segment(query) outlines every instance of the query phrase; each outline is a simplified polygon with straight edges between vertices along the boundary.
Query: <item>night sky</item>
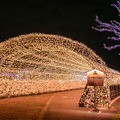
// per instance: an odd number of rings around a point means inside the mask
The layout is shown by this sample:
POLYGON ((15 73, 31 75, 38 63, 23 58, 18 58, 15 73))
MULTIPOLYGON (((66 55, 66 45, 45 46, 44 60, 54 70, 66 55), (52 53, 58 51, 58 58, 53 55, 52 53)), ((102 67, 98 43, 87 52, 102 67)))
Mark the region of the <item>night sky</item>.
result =
POLYGON ((116 3, 116 0, 32 0, 12 0, 7 1, 3 0, 0 0, 0 41, 4 41, 8 39, 9 38, 17 36, 22 34, 35 33, 33 32, 51 34, 56 34, 64 36, 83 43, 93 50, 106 62, 109 67, 120 70, 120 56, 117 54, 120 52, 120 48, 119 48, 115 50, 109 51, 103 48, 103 43, 106 43, 107 47, 114 44, 118 44, 119 43, 111 40, 107 40, 107 36, 112 36, 113 34, 112 33, 104 32, 99 33, 101 32, 96 31, 91 28, 93 26, 97 26, 98 24, 95 20, 95 16, 98 15, 101 21, 105 22, 109 22, 109 20, 111 20, 115 19, 120 22, 120 18, 118 17, 118 13, 116 9, 115 8, 110 6, 111 3, 116 3))

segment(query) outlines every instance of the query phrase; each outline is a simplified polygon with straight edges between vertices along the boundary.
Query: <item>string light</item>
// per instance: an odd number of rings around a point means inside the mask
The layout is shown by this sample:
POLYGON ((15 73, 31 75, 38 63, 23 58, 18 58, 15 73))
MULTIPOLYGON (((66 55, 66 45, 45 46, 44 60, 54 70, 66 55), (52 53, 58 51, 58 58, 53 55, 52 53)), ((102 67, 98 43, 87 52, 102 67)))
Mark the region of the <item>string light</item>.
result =
MULTIPOLYGON (((107 75, 104 83, 104 87, 100 88, 99 87, 97 88, 98 100, 98 105, 103 105, 103 98, 105 98, 100 96, 106 96, 106 100, 104 104, 107 104, 107 101, 110 100, 108 93, 107 95, 109 85, 113 83, 114 82, 114 78, 118 79, 118 77, 120 78, 120 73, 111 69, 107 67, 104 61, 92 50, 82 43, 75 41, 74 41, 69 38, 64 37, 56 35, 52 35, 37 33, 33 33, 31 34, 23 35, 16 37, 10 39, 6 41, 0 43, 0 86, 1 84, 0 93, 0 97, 7 97, 25 95, 35 94, 48 92, 61 91, 67 90, 74 89, 84 88, 86 84, 85 76, 87 72, 95 68, 95 69, 99 70, 103 72, 107 75), (85 74, 81 74, 82 71, 85 74)), ((117 80, 118 84, 120 82, 117 80)))
MULTIPOLYGON (((101 21, 101 19, 100 21, 97 15, 95 21, 99 23, 99 24, 96 29, 96 27, 91 27, 94 29, 100 32, 106 31, 109 32, 113 33, 115 36, 107 37, 107 39, 109 39, 119 42, 117 44, 110 46, 107 47, 106 44, 103 44, 105 49, 112 50, 112 49, 116 49, 120 47, 119 40, 120 42, 120 22, 118 22, 115 20, 110 20, 110 23, 106 23, 101 21)), ((117 0, 117 4, 112 4, 110 5, 116 8, 118 12, 118 16, 120 17, 120 1, 118 0, 117 0)), ((120 53, 117 54, 120 55, 120 53)))

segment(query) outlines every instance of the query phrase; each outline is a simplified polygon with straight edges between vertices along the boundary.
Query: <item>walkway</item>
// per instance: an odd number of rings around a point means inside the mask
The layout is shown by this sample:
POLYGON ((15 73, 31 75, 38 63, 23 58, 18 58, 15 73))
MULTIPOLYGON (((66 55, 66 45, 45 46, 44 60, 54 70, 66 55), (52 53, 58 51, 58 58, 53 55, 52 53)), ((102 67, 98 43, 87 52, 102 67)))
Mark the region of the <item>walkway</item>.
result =
MULTIPOLYGON (((88 120, 86 119, 93 120, 112 120, 112 119, 115 115, 117 112, 117 110, 116 104, 112 104, 112 105, 111 109, 101 109, 101 113, 90 113, 91 108, 86 108, 80 107, 78 106, 78 102, 82 94, 83 90, 75 90, 71 91, 68 91, 55 93, 53 97, 49 100, 47 105, 45 107, 41 113, 42 113, 39 117, 39 119, 37 120, 88 120)), ((120 100, 119 103, 117 105, 120 105, 120 100)))

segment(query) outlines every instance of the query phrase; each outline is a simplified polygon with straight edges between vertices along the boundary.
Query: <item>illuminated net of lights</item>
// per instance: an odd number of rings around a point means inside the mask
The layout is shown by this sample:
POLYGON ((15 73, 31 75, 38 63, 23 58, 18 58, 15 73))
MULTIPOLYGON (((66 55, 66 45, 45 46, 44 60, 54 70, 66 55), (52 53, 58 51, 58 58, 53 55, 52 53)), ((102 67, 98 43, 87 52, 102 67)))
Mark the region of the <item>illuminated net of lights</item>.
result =
POLYGON ((38 33, 33 33, 31 34, 23 35, 9 39, 5 41, 0 43, 0 87, 0 97, 7 97, 25 95, 35 94, 48 92, 68 90, 73 89, 84 88, 84 87, 86 83, 86 73, 94 68, 100 70, 104 72, 106 76, 105 85, 108 85, 108 80, 107 80, 109 77, 109 84, 111 84, 115 81, 112 79, 116 78, 117 79, 120 75, 107 67, 105 63, 94 51, 90 49, 85 45, 79 42, 72 40, 69 38, 64 37, 56 35, 50 35, 38 33))

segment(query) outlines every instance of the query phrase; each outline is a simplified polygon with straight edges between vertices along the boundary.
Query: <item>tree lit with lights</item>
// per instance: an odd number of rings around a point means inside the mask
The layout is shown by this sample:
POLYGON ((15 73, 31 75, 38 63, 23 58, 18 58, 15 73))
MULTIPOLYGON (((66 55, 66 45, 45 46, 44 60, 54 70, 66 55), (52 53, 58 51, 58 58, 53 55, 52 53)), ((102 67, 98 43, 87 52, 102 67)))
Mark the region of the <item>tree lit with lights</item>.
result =
MULTIPOLYGON (((112 50, 112 49, 116 49, 120 47, 119 40, 120 42, 120 22, 119 22, 115 20, 110 20, 110 23, 106 23, 99 20, 98 16, 96 16, 96 21, 100 24, 96 27, 98 28, 92 27, 92 28, 100 32, 106 31, 109 32, 114 33, 115 36, 109 37, 106 39, 110 39, 118 42, 119 43, 111 46, 106 46, 106 44, 103 44, 105 49, 112 50)), ((111 6, 115 7, 117 10, 119 14, 118 15, 120 18, 120 1, 118 0, 117 0, 117 4, 111 4, 111 6)), ((119 56, 120 54, 120 53, 118 54, 119 56)))

